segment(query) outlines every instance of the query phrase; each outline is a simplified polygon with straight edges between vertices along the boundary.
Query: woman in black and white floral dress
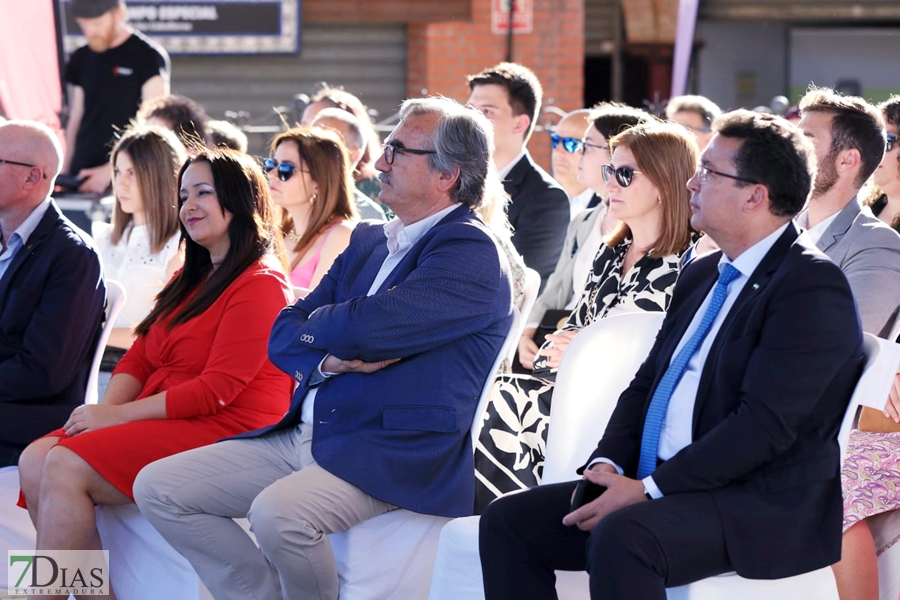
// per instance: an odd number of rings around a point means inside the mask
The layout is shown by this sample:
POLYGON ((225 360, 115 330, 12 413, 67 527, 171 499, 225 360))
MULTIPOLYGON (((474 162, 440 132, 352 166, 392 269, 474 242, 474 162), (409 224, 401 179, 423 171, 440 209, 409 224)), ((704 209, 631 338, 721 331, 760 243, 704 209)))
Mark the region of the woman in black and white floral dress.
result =
MULTIPOLYGON (((699 153, 695 138, 683 128, 671 124, 653 123, 632 128, 610 139, 612 163, 602 167, 610 200, 609 212, 621 224, 605 238, 596 256, 581 299, 562 328, 549 336, 535 359, 535 371, 555 370, 565 349, 580 330, 595 321, 612 315, 640 311, 666 311, 677 278, 679 257, 691 243, 689 194, 684 183, 696 172, 699 153)), ((505 376, 498 379, 476 450, 476 510, 480 512, 489 501, 500 494, 540 484, 553 383, 537 376, 505 376)))

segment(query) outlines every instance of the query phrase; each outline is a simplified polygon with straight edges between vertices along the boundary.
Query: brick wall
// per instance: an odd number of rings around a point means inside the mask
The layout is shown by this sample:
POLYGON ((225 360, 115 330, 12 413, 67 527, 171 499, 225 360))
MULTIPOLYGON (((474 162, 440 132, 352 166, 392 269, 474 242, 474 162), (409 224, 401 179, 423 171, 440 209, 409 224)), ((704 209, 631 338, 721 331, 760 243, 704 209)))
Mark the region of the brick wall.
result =
MULTIPOLYGON (((407 61, 407 93, 409 97, 439 94, 465 102, 470 92, 465 77, 506 59, 507 38, 505 34, 492 34, 491 29, 491 0, 471 0, 471 21, 436 23, 412 23, 408 24, 407 61)), ((553 104, 566 112, 583 106, 584 26, 584 0, 533 0, 533 33, 514 35, 512 61, 522 63, 535 71, 544 88, 544 105, 553 104)), ((547 134, 538 132, 532 138, 528 148, 536 160, 549 171, 549 139, 547 134)))

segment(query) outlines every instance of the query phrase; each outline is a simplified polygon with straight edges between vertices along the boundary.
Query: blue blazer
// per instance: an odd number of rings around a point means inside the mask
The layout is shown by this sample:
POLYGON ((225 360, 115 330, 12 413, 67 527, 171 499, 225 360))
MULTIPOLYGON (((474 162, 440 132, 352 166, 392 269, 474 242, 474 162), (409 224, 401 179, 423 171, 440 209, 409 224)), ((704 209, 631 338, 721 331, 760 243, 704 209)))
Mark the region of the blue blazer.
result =
POLYGON ((295 377, 298 384, 289 411, 277 425, 251 433, 250 437, 297 425, 310 379, 326 354, 371 362, 401 357, 400 361, 372 374, 346 373, 319 384, 314 407, 313 457, 321 467, 381 500, 417 512, 452 517, 471 514, 474 503, 474 463, 469 431, 480 394, 512 321, 512 301, 508 265, 482 221, 467 207, 458 207, 426 233, 394 269, 373 296, 366 295, 388 252, 381 224, 359 223, 345 252, 339 256, 320 284, 305 298, 282 311, 273 328, 269 344, 269 357, 276 366, 295 377))
POLYGON ((74 407, 83 403, 88 375, 104 314, 106 294, 99 255, 91 239, 64 217, 52 200, 50 206, 25 245, 16 254, 0 282, 0 466, 17 463, 17 454, 33 440, 63 425, 74 407))
MULTIPOLYGON (((739 576, 762 579, 781 578, 827 566, 840 559, 842 512, 839 447, 837 433, 863 365, 862 334, 850 286, 842 271, 790 225, 757 267, 724 320, 702 370, 693 415, 692 443, 660 466, 651 476, 664 495, 707 491, 718 507, 730 559, 739 576)), ((720 252, 695 259, 679 277, 668 314, 649 356, 618 403, 593 458, 605 456, 619 464, 630 478, 635 476, 645 415, 653 394, 691 320, 718 277, 720 252)))

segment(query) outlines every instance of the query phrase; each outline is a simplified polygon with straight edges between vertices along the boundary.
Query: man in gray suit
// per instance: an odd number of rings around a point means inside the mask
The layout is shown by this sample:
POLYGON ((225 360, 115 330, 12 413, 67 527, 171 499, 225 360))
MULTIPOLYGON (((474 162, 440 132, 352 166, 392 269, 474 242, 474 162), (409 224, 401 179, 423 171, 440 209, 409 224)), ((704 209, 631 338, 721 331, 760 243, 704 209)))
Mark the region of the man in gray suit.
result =
POLYGON ((900 311, 900 236, 890 227, 876 218, 868 207, 862 207, 856 194, 878 166, 884 154, 886 141, 883 120, 876 108, 861 98, 841 95, 828 88, 812 88, 800 101, 801 119, 799 126, 815 147, 818 164, 818 171, 807 207, 797 218, 798 225, 806 229, 813 242, 841 268, 849 281, 856 301, 864 330, 880 337, 887 337, 900 311))

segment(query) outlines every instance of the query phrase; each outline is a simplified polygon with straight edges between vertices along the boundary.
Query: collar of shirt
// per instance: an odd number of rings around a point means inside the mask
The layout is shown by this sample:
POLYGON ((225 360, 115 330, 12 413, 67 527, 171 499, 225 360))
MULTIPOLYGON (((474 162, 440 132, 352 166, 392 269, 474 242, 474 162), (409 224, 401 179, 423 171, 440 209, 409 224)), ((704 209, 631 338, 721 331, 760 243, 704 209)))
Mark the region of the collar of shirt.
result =
POLYGON ((741 289, 743 285, 752 274, 775 243, 787 228, 790 222, 784 224, 773 232, 743 252, 733 261, 729 260, 723 253, 718 264, 720 274, 725 264, 732 264, 741 274, 738 285, 730 289, 741 289))
POLYGON ((393 256, 400 252, 405 252, 419 240, 429 230, 448 214, 460 206, 460 202, 454 204, 417 222, 407 226, 397 217, 383 226, 384 233, 386 237, 389 256, 393 256))
POLYGON ((582 212, 587 209, 587 207, 594 195, 594 191, 587 187, 585 190, 570 199, 570 220, 573 220, 582 212))
POLYGON ((519 161, 526 156, 527 152, 523 144, 521 151, 508 163, 501 168, 498 168, 498 172, 501 180, 505 180, 509 173, 519 161))
MULTIPOLYGON (((48 197, 32 210, 28 216, 10 236, 4 238, 8 247, 13 236, 18 236, 23 246, 26 244, 48 209, 50 205, 50 198, 48 197)), ((3 231, 0 231, 1 236, 3 231)))
MULTIPOLYGON (((813 244, 817 245, 822 236, 837 217, 841 211, 838 211, 819 223, 814 227, 807 229, 806 233, 813 244)), ((804 213, 804 223, 801 224, 798 218, 798 223, 802 228, 804 225, 808 226, 808 213, 804 213)))

